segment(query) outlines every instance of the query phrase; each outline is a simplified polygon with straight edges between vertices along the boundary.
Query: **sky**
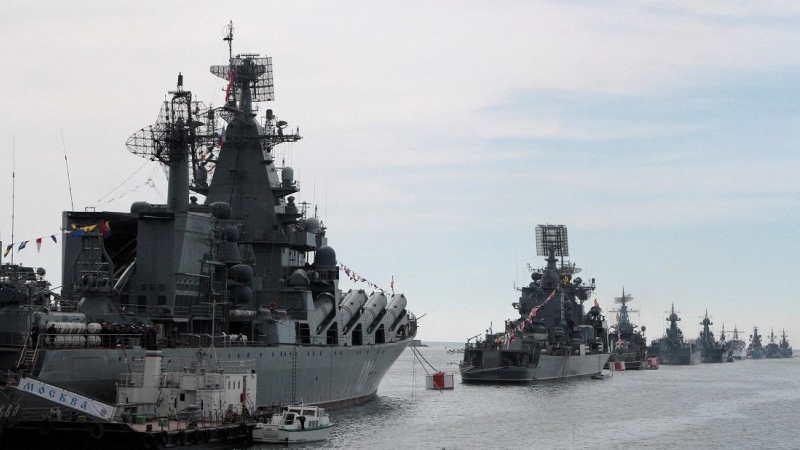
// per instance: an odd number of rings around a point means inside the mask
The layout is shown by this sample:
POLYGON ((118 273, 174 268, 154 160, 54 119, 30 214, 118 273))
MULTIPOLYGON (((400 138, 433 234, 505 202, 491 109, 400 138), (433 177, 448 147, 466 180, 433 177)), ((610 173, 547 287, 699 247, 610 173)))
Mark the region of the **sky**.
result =
MULTIPOLYGON (((132 133, 154 122, 165 94, 175 87, 178 71, 196 99, 220 106, 226 83, 209 73, 208 66, 228 63, 223 27, 234 21, 234 53, 259 53, 273 58, 276 101, 261 105, 299 129, 303 139, 277 150, 279 163, 293 167, 302 190, 298 199, 315 203, 339 262, 378 286, 406 294, 411 311, 422 318, 418 337, 424 341, 460 342, 519 315, 510 305, 520 297, 515 288, 531 281, 526 265, 543 266, 543 258, 536 255, 536 224, 565 224, 569 230, 570 259, 582 269, 581 278, 597 280, 594 297, 607 312, 624 289, 634 295, 632 319, 653 339, 662 335, 667 311, 675 304, 685 336, 696 337, 706 309, 717 332, 737 326, 746 338, 757 325, 763 336, 785 329, 790 341, 800 342, 800 311, 793 282, 800 278, 797 224, 800 218, 800 83, 800 5, 792 2, 656 1, 492 1, 169 2, 137 1, 10 2, 0 17, 0 103, 4 106, 0 123, 0 241, 15 243, 14 262, 45 268, 53 285, 60 286, 61 250, 48 236, 60 233, 62 210, 127 211, 136 200, 164 203, 168 184, 160 166, 129 153, 124 144, 132 133), (38 253, 32 240, 46 237, 38 253)), ((370 289, 342 278, 341 289, 370 289)))

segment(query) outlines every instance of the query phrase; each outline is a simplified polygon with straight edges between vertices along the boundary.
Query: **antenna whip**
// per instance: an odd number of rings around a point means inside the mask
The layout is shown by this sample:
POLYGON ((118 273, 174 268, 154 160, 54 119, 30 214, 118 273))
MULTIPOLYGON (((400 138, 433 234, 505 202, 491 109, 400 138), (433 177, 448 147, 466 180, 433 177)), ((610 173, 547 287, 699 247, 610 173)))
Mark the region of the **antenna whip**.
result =
POLYGON ((66 150, 64 138, 63 133, 63 129, 62 127, 61 132, 62 146, 64 155, 67 174, 69 191, 71 204, 71 210, 75 211, 74 210, 74 206, 73 195, 72 191, 70 174, 69 170, 66 150))

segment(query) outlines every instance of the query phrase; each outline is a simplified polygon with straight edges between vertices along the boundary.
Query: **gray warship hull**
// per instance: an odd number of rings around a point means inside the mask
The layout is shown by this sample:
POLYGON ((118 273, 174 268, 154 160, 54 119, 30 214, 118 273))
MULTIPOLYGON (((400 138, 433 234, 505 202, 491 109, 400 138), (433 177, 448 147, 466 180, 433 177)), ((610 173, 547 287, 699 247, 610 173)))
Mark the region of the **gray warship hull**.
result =
POLYGON ((597 375, 599 375, 610 354, 603 354, 554 356, 550 355, 540 355, 538 363, 535 367, 527 367, 505 366, 501 367, 473 369, 467 368, 461 370, 462 382, 473 383, 527 383, 552 380, 559 380, 597 375))
POLYGON ((686 351, 666 352, 661 353, 659 357, 659 363, 667 365, 692 365, 702 363, 701 352, 698 348, 697 350, 686 351))
MULTIPOLYGON (((361 404, 373 398, 383 377, 403 350, 410 344, 411 339, 402 341, 370 346, 350 346, 346 347, 281 345, 266 347, 229 347, 216 349, 216 357, 222 360, 255 359, 258 375, 257 404, 282 403, 301 401, 333 409, 361 404)), ((112 402, 116 399, 116 385, 121 375, 134 371, 132 367, 144 360, 145 348, 121 349, 60 349, 56 351, 41 350, 41 371, 36 377, 48 383, 103 401, 112 402)), ((164 359, 192 359, 202 348, 162 348, 164 359)), ((11 410, 20 400, 15 391, 0 391, 0 406, 4 411, 11 410)), ((40 406, 36 404, 36 397, 26 396, 21 408, 40 406)), ((3 364, 18 357, 18 352, 4 352, 2 356, 3 364)))

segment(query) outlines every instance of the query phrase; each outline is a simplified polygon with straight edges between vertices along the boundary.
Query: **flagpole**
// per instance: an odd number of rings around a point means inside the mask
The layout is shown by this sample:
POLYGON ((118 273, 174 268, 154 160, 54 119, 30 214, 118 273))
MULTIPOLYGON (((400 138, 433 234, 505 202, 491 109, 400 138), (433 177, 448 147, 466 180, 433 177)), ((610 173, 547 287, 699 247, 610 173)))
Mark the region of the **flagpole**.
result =
MULTIPOLYGON (((12 245, 13 247, 14 242, 15 232, 15 134, 13 138, 12 151, 12 245)), ((11 264, 14 265, 14 252, 12 248, 11 257, 11 264)))

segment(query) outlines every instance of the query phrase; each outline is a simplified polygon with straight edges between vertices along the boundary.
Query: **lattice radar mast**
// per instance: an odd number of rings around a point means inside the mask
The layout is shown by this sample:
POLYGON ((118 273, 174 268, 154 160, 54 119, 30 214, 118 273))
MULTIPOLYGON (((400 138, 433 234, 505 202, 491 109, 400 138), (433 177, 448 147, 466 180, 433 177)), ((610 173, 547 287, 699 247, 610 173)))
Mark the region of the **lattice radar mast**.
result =
POLYGON ((230 124, 233 120, 254 121, 258 129, 260 144, 266 160, 271 162, 273 146, 281 143, 301 140, 298 128, 290 132, 284 131, 288 125, 286 121, 278 120, 271 109, 267 109, 262 123, 255 121, 256 112, 253 102, 274 101, 274 88, 271 57, 261 57, 257 54, 232 55, 233 26, 232 21, 226 28, 226 34, 223 40, 227 42, 229 51, 229 65, 213 65, 210 70, 213 74, 228 81, 224 107, 207 107, 201 102, 192 100, 192 92, 183 90, 183 76, 179 73, 177 90, 169 92, 171 99, 165 100, 155 124, 139 130, 128 139, 127 146, 132 153, 161 163, 169 168, 169 190, 168 211, 185 210, 188 204, 187 188, 205 196, 217 160, 216 155, 225 145, 225 128, 219 118, 230 124), (192 183, 188 184, 190 172, 192 176, 192 183))

